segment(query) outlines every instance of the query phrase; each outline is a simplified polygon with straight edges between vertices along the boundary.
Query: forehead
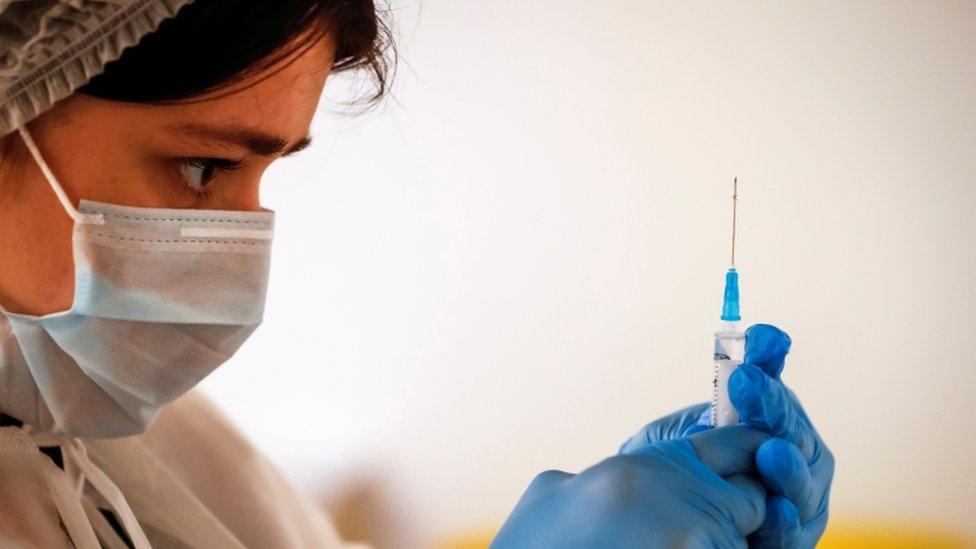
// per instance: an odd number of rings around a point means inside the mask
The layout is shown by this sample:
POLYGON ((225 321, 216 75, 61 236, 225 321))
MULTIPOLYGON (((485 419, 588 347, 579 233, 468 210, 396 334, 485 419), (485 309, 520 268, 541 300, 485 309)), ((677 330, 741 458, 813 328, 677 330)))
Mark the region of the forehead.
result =
POLYGON ((185 102, 163 105, 153 110, 160 123, 187 122, 202 124, 232 124, 263 128, 284 135, 302 137, 307 130, 318 104, 333 61, 333 44, 327 36, 306 45, 266 68, 224 88, 185 102))

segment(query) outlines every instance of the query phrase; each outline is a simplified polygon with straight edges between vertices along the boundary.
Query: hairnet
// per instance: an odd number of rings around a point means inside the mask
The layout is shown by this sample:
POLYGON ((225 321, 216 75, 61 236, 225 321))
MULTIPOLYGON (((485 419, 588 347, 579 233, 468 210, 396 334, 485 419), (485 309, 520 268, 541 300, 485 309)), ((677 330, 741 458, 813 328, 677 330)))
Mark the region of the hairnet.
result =
POLYGON ((102 72, 106 64, 120 57, 124 49, 137 43, 144 36, 155 30, 162 21, 176 14, 178 10, 193 0, 0 0, 0 136, 5 135, 34 118, 102 72))

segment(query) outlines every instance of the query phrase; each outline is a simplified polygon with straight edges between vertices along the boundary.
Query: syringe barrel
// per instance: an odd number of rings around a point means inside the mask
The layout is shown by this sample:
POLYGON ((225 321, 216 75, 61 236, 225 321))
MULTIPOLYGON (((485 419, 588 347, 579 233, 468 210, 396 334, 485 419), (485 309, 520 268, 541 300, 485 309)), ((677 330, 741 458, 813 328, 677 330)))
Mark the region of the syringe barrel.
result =
POLYGON ((739 329, 736 322, 725 322, 721 330, 715 333, 713 395, 711 410, 711 426, 718 427, 739 424, 738 414, 730 400, 728 390, 728 380, 735 368, 742 364, 744 356, 745 336, 739 329))

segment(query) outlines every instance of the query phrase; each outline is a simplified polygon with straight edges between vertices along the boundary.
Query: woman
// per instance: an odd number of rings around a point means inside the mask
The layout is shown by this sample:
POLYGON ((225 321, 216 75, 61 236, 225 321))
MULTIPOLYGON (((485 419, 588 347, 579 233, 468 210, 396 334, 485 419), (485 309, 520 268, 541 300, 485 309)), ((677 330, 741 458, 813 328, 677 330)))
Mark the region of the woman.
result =
MULTIPOLYGON (((342 547, 327 518, 305 496, 294 490, 198 395, 185 393, 234 353, 262 319, 274 214, 261 208, 258 182, 270 162, 309 146, 308 128, 329 74, 359 68, 374 75, 377 100, 385 92, 385 31, 371 0, 0 0, 0 375, 0 546, 58 547, 342 547)), ((731 392, 747 426, 712 430, 695 427, 702 407, 689 408, 649 425, 617 455, 577 475, 548 471, 534 480, 496 540, 496 545, 525 547, 708 544, 740 546, 749 541, 809 547, 825 526, 832 459, 792 396, 777 380, 790 340, 773 327, 760 327, 750 334, 748 361, 731 392)))

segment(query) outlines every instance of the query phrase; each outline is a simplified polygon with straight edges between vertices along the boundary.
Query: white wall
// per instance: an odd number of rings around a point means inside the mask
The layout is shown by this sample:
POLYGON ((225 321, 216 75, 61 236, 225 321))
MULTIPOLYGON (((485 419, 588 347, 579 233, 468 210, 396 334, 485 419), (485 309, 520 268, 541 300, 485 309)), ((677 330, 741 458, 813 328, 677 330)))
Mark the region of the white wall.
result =
POLYGON ((315 123, 316 146, 267 174, 265 202, 279 213, 267 323, 233 361, 205 382, 206 389, 289 475, 319 490, 336 490, 361 478, 378 482, 402 540, 424 541, 502 521, 533 474, 550 467, 576 471, 606 456, 643 423, 710 394, 710 333, 717 324, 728 245, 730 180, 740 178, 740 266, 745 320, 774 322, 791 333, 796 343, 785 373, 838 458, 833 515, 925 520, 971 529, 976 502, 972 402, 976 376, 969 337, 976 305, 976 5, 971 2, 643 2, 426 0, 399 4, 402 61, 394 103, 359 120, 323 114, 315 123))

